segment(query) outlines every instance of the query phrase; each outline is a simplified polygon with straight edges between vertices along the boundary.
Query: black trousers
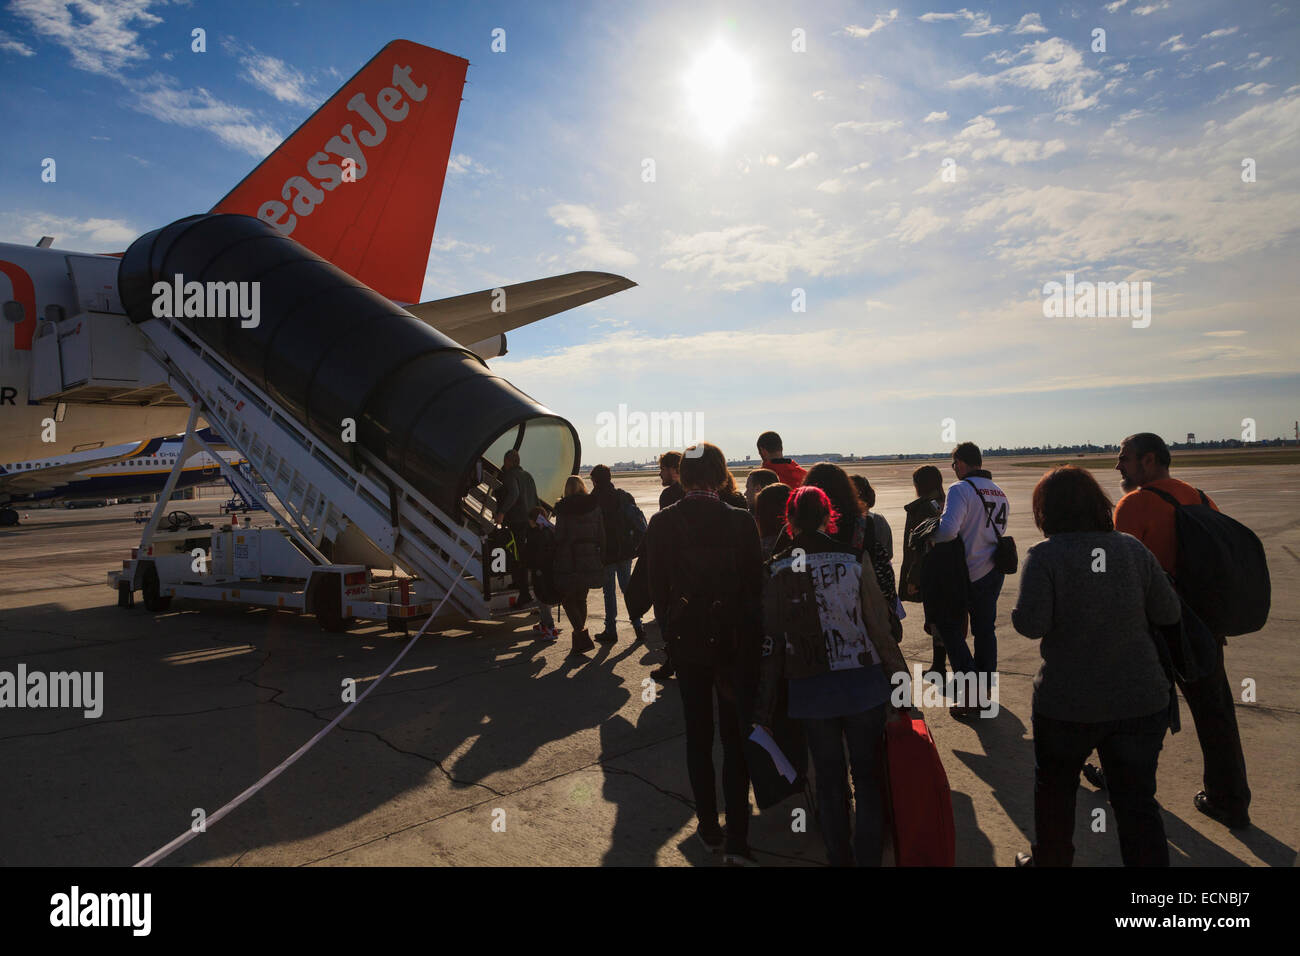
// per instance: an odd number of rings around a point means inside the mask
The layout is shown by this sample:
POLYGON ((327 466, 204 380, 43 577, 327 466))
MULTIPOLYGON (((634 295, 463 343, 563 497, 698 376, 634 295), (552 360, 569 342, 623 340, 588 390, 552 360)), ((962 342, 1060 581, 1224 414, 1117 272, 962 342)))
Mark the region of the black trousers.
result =
POLYGON ((1169 866, 1168 847, 1156 795, 1158 758, 1167 726, 1168 714, 1165 708, 1144 717, 1092 723, 1071 722, 1050 718, 1035 712, 1032 717, 1035 760, 1035 823, 1034 864, 1039 867, 1072 865, 1074 853, 1073 835, 1079 774, 1089 754, 1096 748, 1104 771, 1125 866, 1169 866))
MULTIPOLYGON (((1203 780, 1205 792, 1215 804, 1230 814, 1246 814, 1251 798, 1240 734, 1235 713, 1235 698, 1225 672, 1223 650, 1220 644, 1214 671, 1202 679, 1194 682, 1178 681, 1193 719, 1203 756, 1203 780)), ((1175 655, 1174 664, 1181 670, 1182 663, 1175 655)))
POLYGON ((588 589, 581 589, 564 594, 561 599, 561 604, 573 630, 575 636, 586 629, 588 589))
POLYGON ((680 690, 686 727, 687 770, 696 806, 696 813, 701 826, 709 829, 716 827, 718 814, 715 772, 713 762, 714 722, 714 699, 717 701, 718 725, 723 751, 723 786, 726 820, 726 852, 738 852, 748 850, 747 839, 750 813, 749 798, 750 782, 744 754, 737 690, 737 675, 729 668, 677 662, 677 682, 680 690))

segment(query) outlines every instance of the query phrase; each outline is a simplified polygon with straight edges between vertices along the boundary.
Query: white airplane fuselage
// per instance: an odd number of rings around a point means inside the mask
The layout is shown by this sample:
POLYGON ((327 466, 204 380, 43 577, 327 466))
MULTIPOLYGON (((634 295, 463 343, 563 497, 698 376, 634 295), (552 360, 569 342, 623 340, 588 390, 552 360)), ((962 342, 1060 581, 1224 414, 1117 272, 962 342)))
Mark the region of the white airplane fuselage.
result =
POLYGON ((33 357, 32 344, 37 325, 48 318, 73 317, 89 310, 118 311, 121 305, 109 306, 118 300, 115 278, 94 288, 79 287, 72 279, 71 260, 98 259, 116 263, 117 258, 0 242, 0 303, 4 303, 4 314, 0 321, 0 461, 40 459, 63 453, 115 445, 147 435, 175 434, 185 429, 189 409, 175 406, 63 403, 62 415, 51 430, 42 423, 56 418, 56 403, 32 404, 29 399, 33 357))

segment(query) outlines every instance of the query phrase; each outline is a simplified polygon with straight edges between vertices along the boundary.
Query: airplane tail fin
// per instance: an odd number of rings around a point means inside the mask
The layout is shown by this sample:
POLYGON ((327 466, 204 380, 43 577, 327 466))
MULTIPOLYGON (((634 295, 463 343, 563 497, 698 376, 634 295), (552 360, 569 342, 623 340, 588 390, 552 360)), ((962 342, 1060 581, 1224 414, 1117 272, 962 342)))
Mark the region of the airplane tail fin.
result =
POLYGON ((405 40, 391 41, 211 210, 218 213, 239 213, 260 218, 372 288, 400 303, 419 301, 467 69, 467 60, 405 40))

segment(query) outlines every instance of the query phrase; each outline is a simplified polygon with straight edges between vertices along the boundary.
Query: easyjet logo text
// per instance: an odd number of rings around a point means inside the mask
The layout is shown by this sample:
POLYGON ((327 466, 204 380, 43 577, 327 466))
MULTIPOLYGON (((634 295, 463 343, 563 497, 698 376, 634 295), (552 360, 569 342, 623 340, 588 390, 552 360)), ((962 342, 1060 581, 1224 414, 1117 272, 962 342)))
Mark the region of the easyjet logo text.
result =
POLYGON ((426 98, 428 87, 416 84, 411 77, 411 66, 393 66, 392 85, 379 90, 373 106, 364 92, 358 92, 347 101, 347 110, 356 114, 366 125, 355 129, 352 123, 346 124, 307 161, 306 170, 310 177, 294 175, 285 180, 281 190, 281 200, 268 200, 260 205, 256 215, 286 236, 292 234, 298 223, 298 217, 308 217, 325 199, 325 195, 344 183, 363 178, 368 169, 364 149, 380 146, 388 136, 388 123, 401 123, 410 113, 410 103, 404 100, 403 94, 419 103, 426 98), (335 157, 341 162, 330 162, 335 157))

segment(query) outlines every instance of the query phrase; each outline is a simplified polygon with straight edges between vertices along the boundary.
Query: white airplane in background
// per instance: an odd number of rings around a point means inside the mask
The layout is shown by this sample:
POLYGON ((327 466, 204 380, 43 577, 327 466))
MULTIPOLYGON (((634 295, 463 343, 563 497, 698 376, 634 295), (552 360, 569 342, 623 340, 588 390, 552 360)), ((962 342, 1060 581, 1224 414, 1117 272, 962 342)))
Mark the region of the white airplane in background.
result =
MULTIPOLYGON (((70 501, 155 494, 161 492, 182 448, 182 436, 119 445, 92 451, 74 452, 39 460, 0 463, 0 527, 11 526, 18 522, 17 504, 38 501, 70 501)), ((184 464, 176 488, 188 487, 218 478, 221 474, 217 461, 205 451, 190 457, 184 464)), ((234 450, 218 450, 224 460, 237 468, 247 462, 234 450)))
MULTIPOLYGON (((506 332, 635 285, 625 277, 595 272, 577 272, 414 305, 421 290, 468 64, 467 60, 400 39, 387 45, 211 210, 258 217, 485 359, 504 354, 506 332)), ((119 257, 55 250, 46 236, 34 246, 0 243, 0 461, 23 463, 89 451, 111 459, 109 446, 138 442, 139 435, 175 434, 185 429, 189 408, 139 346, 139 336, 124 313, 117 287, 119 257), (120 375, 101 367, 106 337, 120 375), (99 345, 89 346, 92 319, 99 345)))

